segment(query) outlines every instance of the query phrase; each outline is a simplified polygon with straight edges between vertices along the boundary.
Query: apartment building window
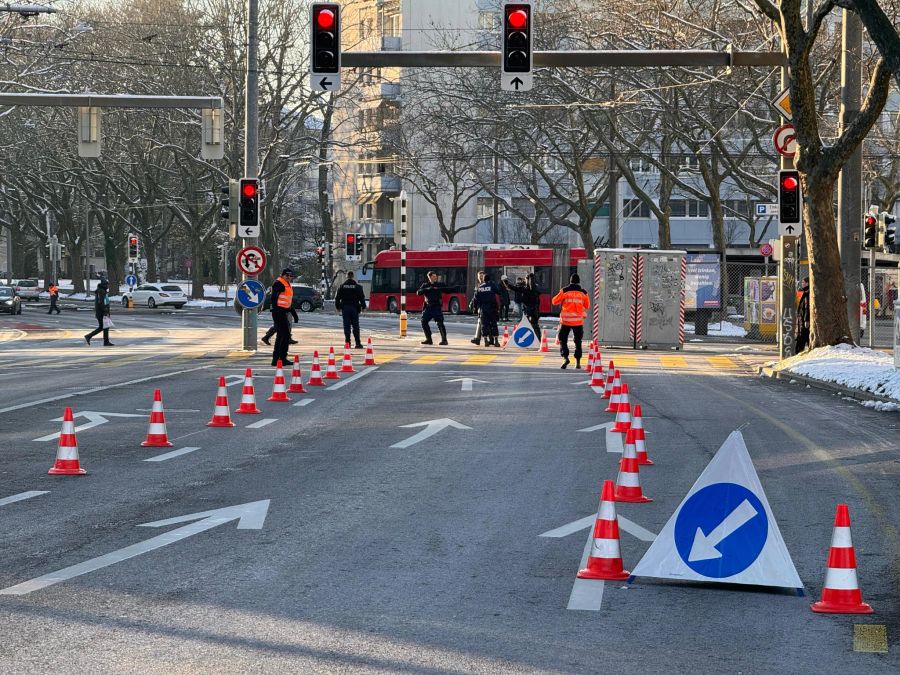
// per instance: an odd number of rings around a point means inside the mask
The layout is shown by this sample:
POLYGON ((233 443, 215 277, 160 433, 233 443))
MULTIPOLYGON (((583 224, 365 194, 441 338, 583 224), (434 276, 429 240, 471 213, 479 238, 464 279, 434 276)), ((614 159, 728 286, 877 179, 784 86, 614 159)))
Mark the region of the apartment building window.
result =
POLYGON ((683 199, 673 199, 669 201, 670 212, 670 216, 674 218, 681 218, 686 217, 687 209, 686 201, 683 199))
POLYGON ((647 203, 640 199, 627 199, 623 201, 623 216, 626 218, 650 218, 650 209, 647 203))
POLYGON ((499 13, 488 11, 480 11, 478 18, 478 28, 481 30, 494 32, 499 30, 499 13))
POLYGON ((749 207, 747 201, 742 199, 727 199, 722 202, 724 214, 724 217, 733 219, 746 217, 749 213, 749 207))
POLYGON ((688 217, 700 217, 709 218, 709 208, 707 202, 694 199, 687 200, 687 213, 688 217))
POLYGON ((476 214, 478 219, 489 218, 493 216, 493 197, 477 197, 476 214))
POLYGON ((655 165, 651 162, 649 158, 643 157, 638 157, 636 158, 631 158, 629 164, 632 171, 636 173, 658 173, 658 170, 655 165))
POLYGON ((389 37, 401 37, 402 24, 401 21, 401 14, 397 13, 398 14, 385 15, 384 20, 383 35, 389 37))
POLYGON ((563 173, 563 165, 559 157, 554 155, 545 155, 542 159, 542 167, 549 173, 563 173))
POLYGON ((361 39, 366 39, 372 36, 373 32, 374 22, 372 17, 360 17, 359 24, 359 34, 361 39))

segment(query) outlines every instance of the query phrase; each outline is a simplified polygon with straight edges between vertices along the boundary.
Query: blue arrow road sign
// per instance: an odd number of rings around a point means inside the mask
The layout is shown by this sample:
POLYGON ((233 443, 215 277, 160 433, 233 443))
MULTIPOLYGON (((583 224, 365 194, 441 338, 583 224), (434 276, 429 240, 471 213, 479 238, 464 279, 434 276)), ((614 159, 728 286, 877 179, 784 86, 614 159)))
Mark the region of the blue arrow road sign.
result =
POLYGON ((528 348, 535 342, 536 338, 534 331, 529 327, 520 325, 515 330, 512 337, 513 342, 519 347, 524 348, 528 348))
POLYGON ((261 282, 254 279, 248 279, 240 284, 237 293, 237 302, 247 309, 253 309, 259 306, 263 303, 265 295, 265 289, 261 282))
POLYGON ((137 278, 134 274, 130 274, 126 276, 125 281, 126 285, 130 286, 134 286, 137 285, 137 278))
POLYGON ((733 576, 748 568, 759 556, 766 544, 769 527, 766 511, 756 494, 744 486, 733 483, 714 483, 695 492, 682 506, 675 521, 674 537, 678 554, 689 567, 700 575, 716 579, 733 576))

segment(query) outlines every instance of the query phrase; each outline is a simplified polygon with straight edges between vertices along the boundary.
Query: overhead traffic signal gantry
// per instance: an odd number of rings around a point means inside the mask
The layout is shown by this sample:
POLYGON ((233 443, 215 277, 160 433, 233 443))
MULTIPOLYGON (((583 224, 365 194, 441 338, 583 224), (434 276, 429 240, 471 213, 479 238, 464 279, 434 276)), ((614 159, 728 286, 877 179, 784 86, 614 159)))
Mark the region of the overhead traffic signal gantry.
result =
POLYGON ((340 6, 336 3, 311 3, 311 28, 310 83, 312 91, 337 91, 340 87, 341 47, 340 43, 341 33, 340 6))
POLYGON ((788 225, 788 232, 793 234, 791 225, 799 226, 801 222, 802 209, 801 204, 801 191, 800 176, 797 170, 790 169, 779 171, 779 222, 788 225))
POLYGON ((533 84, 532 67, 532 6, 530 2, 513 2, 505 1, 503 7, 503 21, 501 39, 501 88, 505 90, 524 91, 530 90, 533 84))

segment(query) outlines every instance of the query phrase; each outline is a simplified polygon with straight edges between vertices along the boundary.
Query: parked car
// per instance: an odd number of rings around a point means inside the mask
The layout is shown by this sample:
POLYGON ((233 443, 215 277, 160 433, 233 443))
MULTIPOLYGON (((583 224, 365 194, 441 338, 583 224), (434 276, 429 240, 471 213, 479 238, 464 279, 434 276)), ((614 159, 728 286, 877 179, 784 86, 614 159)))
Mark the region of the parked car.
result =
POLYGON ((161 306, 173 306, 177 309, 181 309, 186 303, 188 298, 179 285, 145 283, 138 286, 132 291, 125 292, 122 296, 122 304, 127 306, 129 297, 133 298, 135 306, 146 306, 152 309, 161 306))
MULTIPOLYGON (((324 309, 324 299, 321 293, 313 287, 302 285, 292 284, 293 293, 292 300, 293 308, 305 312, 313 312, 315 309, 324 309)), ((262 307, 262 311, 269 311, 271 307, 271 288, 267 290, 265 299, 262 307)))
POLYGON ((0 311, 12 314, 22 314, 21 301, 19 297, 16 293, 15 288, 10 286, 0 286, 0 311))
POLYGON ((39 281, 32 279, 22 279, 15 282, 14 287, 17 295, 23 300, 38 301, 40 296, 40 290, 39 281))

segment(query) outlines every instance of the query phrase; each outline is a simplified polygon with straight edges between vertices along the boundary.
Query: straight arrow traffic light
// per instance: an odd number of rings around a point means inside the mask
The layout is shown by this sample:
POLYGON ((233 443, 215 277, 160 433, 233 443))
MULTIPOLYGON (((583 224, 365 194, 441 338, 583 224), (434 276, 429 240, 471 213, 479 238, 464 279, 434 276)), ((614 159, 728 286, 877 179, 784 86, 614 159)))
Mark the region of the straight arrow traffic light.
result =
POLYGON ((799 231, 802 211, 801 200, 801 189, 799 172, 795 170, 780 170, 779 175, 779 220, 782 225, 787 225, 788 232, 795 229, 799 231))
POLYGON ((532 62, 532 31, 533 19, 531 2, 526 2, 505 0, 503 4, 501 35, 501 89, 508 91, 529 91, 533 85, 532 62))

